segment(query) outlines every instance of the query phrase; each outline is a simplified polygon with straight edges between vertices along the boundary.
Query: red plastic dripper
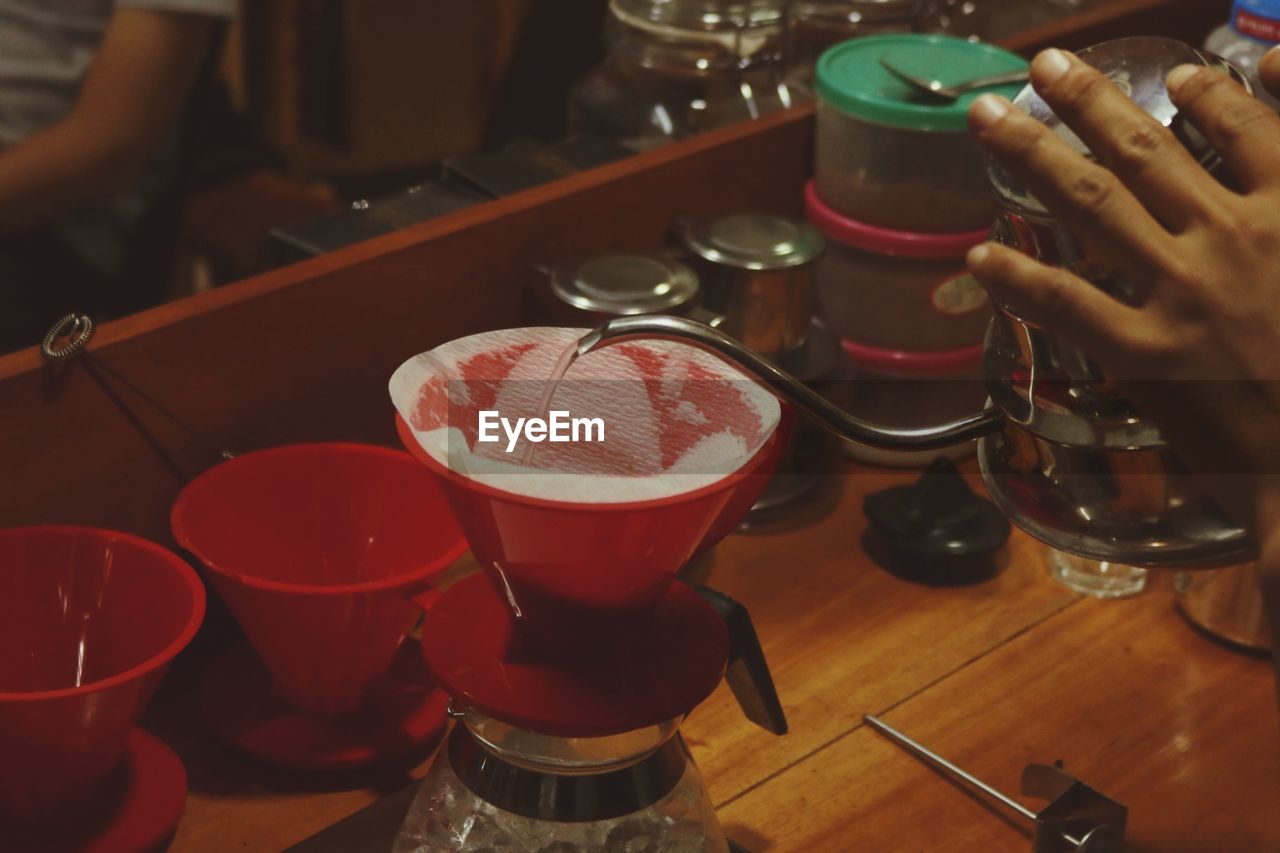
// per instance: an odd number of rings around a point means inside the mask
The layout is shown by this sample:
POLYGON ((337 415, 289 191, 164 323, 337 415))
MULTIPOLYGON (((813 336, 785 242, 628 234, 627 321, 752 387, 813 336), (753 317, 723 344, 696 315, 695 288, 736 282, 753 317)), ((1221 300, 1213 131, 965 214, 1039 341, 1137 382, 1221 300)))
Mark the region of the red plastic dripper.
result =
POLYGON ((123 533, 81 527, 32 527, 0 530, 0 647, 9 650, 0 661, 0 816, 27 821, 55 818, 73 824, 76 813, 89 811, 125 749, 138 716, 174 656, 190 642, 204 616, 205 591, 194 571, 178 556, 146 540, 123 533))
POLYGON ((184 489, 171 511, 175 539, 207 567, 210 578, 272 674, 275 688, 297 708, 316 714, 344 714, 358 709, 371 683, 388 671, 396 652, 423 611, 412 599, 430 591, 430 580, 463 553, 467 546, 437 483, 405 452, 354 444, 302 444, 249 453, 207 471, 184 489))
POLYGON ((785 435, 775 432, 743 469, 693 492, 645 502, 594 504, 549 501, 499 490, 448 470, 420 448, 404 422, 397 417, 397 426, 408 449, 437 476, 477 558, 514 616, 512 658, 573 660, 610 654, 617 640, 643 630, 648 617, 670 587, 677 572, 692 556, 716 543, 733 529, 763 490, 785 444, 785 435))
POLYGON ((684 562, 731 531, 766 485, 782 449, 779 403, 769 392, 701 350, 669 341, 631 343, 569 363, 566 359, 583 332, 569 329, 515 329, 481 334, 451 342, 406 362, 390 380, 401 441, 439 480, 472 548, 512 618, 511 660, 575 664, 592 657, 608 659, 625 639, 642 631, 684 562), (524 455, 515 437, 505 450, 484 439, 481 418, 497 415, 508 421, 549 417, 559 407, 569 416, 596 417, 606 426, 599 441, 543 442, 526 434, 524 455))

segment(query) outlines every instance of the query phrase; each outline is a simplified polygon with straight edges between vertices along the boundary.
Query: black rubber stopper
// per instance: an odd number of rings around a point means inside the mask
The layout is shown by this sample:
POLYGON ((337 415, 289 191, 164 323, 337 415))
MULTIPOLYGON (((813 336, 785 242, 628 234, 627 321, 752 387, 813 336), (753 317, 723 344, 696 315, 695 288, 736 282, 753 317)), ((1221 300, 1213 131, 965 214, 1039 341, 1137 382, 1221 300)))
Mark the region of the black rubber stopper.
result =
POLYGON ((992 503, 976 495, 950 460, 939 458, 930 465, 916 484, 893 488, 865 496, 863 510, 870 523, 862 544, 870 557, 885 569, 904 579, 936 586, 964 585, 986 580, 998 572, 997 552, 1009 539, 1011 524, 992 503))

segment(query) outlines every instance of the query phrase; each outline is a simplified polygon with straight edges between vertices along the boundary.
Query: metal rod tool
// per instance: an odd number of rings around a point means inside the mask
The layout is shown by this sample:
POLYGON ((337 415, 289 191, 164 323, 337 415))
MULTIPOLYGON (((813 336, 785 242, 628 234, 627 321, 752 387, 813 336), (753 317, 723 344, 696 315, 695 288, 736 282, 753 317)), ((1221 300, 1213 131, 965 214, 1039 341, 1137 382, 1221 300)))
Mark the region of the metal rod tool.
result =
POLYGON ((893 741, 1033 824, 1035 828, 1032 853, 1121 853, 1128 808, 1074 778, 1058 767, 1034 764, 1028 765, 1023 774, 1022 787, 1024 794, 1050 800, 1049 805, 1037 813, 930 750, 918 742, 872 715, 864 715, 864 720, 893 741))

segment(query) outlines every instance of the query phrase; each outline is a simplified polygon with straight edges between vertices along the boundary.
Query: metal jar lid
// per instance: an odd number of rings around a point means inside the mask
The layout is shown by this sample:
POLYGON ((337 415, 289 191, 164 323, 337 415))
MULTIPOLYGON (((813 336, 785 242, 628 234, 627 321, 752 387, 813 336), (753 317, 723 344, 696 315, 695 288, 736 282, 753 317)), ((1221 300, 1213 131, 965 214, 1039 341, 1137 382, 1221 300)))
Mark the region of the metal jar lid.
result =
POLYGON ((656 256, 619 254, 600 256, 556 268, 551 274, 551 289, 558 299, 578 309, 598 314, 624 316, 668 312, 695 301, 700 289, 697 275, 687 266, 675 260, 656 256))
MULTIPOLYGON (((1213 171, 1220 163, 1220 157, 1201 133, 1180 117, 1168 94, 1167 77, 1174 68, 1186 64, 1216 68, 1248 88, 1247 78, 1234 66, 1219 56, 1172 39, 1157 37, 1133 37, 1106 42, 1080 51, 1078 57, 1107 76, 1141 108, 1172 132, 1184 146, 1206 170, 1213 171)), ((1093 157, 1084 142, 1055 114, 1029 84, 1013 101, 1014 105, 1045 125, 1076 150, 1087 156, 1093 157)), ((1017 183, 1007 171, 993 161, 988 170, 990 183, 1005 206, 1022 212, 1043 215, 1048 213, 1042 203, 1017 183)))
POLYGON ((686 222, 684 237, 687 247, 698 256, 710 262, 730 267, 755 271, 791 268, 808 263, 816 258, 825 248, 825 240, 818 231, 805 223, 784 217, 763 213, 736 213, 686 222))

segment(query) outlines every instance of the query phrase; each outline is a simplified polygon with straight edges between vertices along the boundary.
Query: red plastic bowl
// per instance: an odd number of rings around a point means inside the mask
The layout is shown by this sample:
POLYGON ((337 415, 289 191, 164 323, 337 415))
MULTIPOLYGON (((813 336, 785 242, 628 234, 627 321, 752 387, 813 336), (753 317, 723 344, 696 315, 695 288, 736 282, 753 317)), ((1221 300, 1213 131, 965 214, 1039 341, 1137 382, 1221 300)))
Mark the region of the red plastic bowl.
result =
POLYGON ((108 530, 47 526, 0 530, 0 649, 0 782, 0 814, 17 819, 71 818, 90 801, 122 755, 135 722, 173 657, 189 643, 203 619, 206 593, 195 572, 180 557, 142 538, 108 530))

